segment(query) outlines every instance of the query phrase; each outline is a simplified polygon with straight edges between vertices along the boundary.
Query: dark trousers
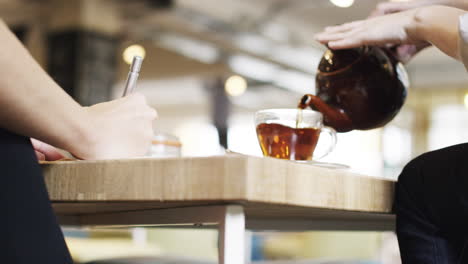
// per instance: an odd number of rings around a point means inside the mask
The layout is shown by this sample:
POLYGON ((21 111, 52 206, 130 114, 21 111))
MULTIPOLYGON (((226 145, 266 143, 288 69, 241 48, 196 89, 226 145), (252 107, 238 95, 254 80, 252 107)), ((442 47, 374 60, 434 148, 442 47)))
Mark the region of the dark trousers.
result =
POLYGON ((396 188, 396 194, 394 210, 397 216, 397 233, 403 264, 447 264, 468 263, 468 144, 462 144, 424 154, 410 162, 404 169, 399 178, 396 188))
POLYGON ((16 135, 0 129, 0 228, 0 263, 11 264, 68 264, 72 263, 62 232, 53 213, 41 171, 30 142, 28 138, 16 135))

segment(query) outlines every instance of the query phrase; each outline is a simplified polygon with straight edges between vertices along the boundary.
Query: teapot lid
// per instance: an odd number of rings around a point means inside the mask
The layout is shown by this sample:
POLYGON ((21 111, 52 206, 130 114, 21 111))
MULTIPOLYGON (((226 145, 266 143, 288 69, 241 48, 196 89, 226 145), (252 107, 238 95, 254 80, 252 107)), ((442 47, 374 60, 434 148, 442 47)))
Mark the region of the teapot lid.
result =
POLYGON ((318 70, 323 73, 331 73, 349 66, 357 61, 368 49, 364 47, 359 47, 361 48, 356 48, 340 50, 334 50, 328 49, 324 54, 321 60, 319 65, 318 70))

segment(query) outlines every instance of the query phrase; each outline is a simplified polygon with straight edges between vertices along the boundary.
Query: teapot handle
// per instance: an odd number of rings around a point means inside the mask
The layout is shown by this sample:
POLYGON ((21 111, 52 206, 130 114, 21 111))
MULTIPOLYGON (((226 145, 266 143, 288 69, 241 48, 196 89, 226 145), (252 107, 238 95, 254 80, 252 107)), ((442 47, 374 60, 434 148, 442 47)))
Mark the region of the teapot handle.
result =
MULTIPOLYGON (((337 141, 336 131, 332 128, 327 126, 325 126, 321 128, 321 134, 323 133, 327 133, 330 137, 331 138, 330 145, 324 153, 318 156, 314 155, 313 154, 313 159, 320 159, 326 156, 335 148, 337 141)), ((319 138, 319 142, 321 137, 321 135, 319 138)))

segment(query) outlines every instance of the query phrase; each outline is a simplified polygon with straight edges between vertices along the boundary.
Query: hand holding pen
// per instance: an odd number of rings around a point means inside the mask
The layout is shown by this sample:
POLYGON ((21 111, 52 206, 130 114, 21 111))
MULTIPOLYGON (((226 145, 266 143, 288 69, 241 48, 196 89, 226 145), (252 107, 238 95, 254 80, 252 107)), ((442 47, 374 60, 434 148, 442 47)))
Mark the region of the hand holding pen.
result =
POLYGON ((95 137, 94 141, 96 146, 90 152, 89 148, 84 148, 84 152, 73 152, 74 156, 84 159, 110 159, 134 157, 145 155, 150 146, 153 135, 153 122, 157 115, 156 111, 148 105, 145 97, 141 94, 133 92, 135 88, 142 62, 142 57, 134 57, 125 86, 123 97, 112 101, 95 105, 87 108, 87 111, 92 111, 93 120, 92 125, 94 131, 95 137))

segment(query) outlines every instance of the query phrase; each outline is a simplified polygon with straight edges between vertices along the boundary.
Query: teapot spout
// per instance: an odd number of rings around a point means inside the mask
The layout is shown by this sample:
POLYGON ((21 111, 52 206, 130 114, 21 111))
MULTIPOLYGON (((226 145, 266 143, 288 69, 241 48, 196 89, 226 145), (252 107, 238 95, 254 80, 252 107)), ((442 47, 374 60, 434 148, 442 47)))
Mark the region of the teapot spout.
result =
POLYGON ((354 129, 353 123, 347 114, 341 109, 331 106, 327 104, 322 100, 318 97, 310 94, 305 94, 301 99, 298 105, 298 108, 304 109, 310 106, 313 109, 322 113, 324 118, 324 124, 333 128, 338 132, 346 132, 350 131, 354 129))

